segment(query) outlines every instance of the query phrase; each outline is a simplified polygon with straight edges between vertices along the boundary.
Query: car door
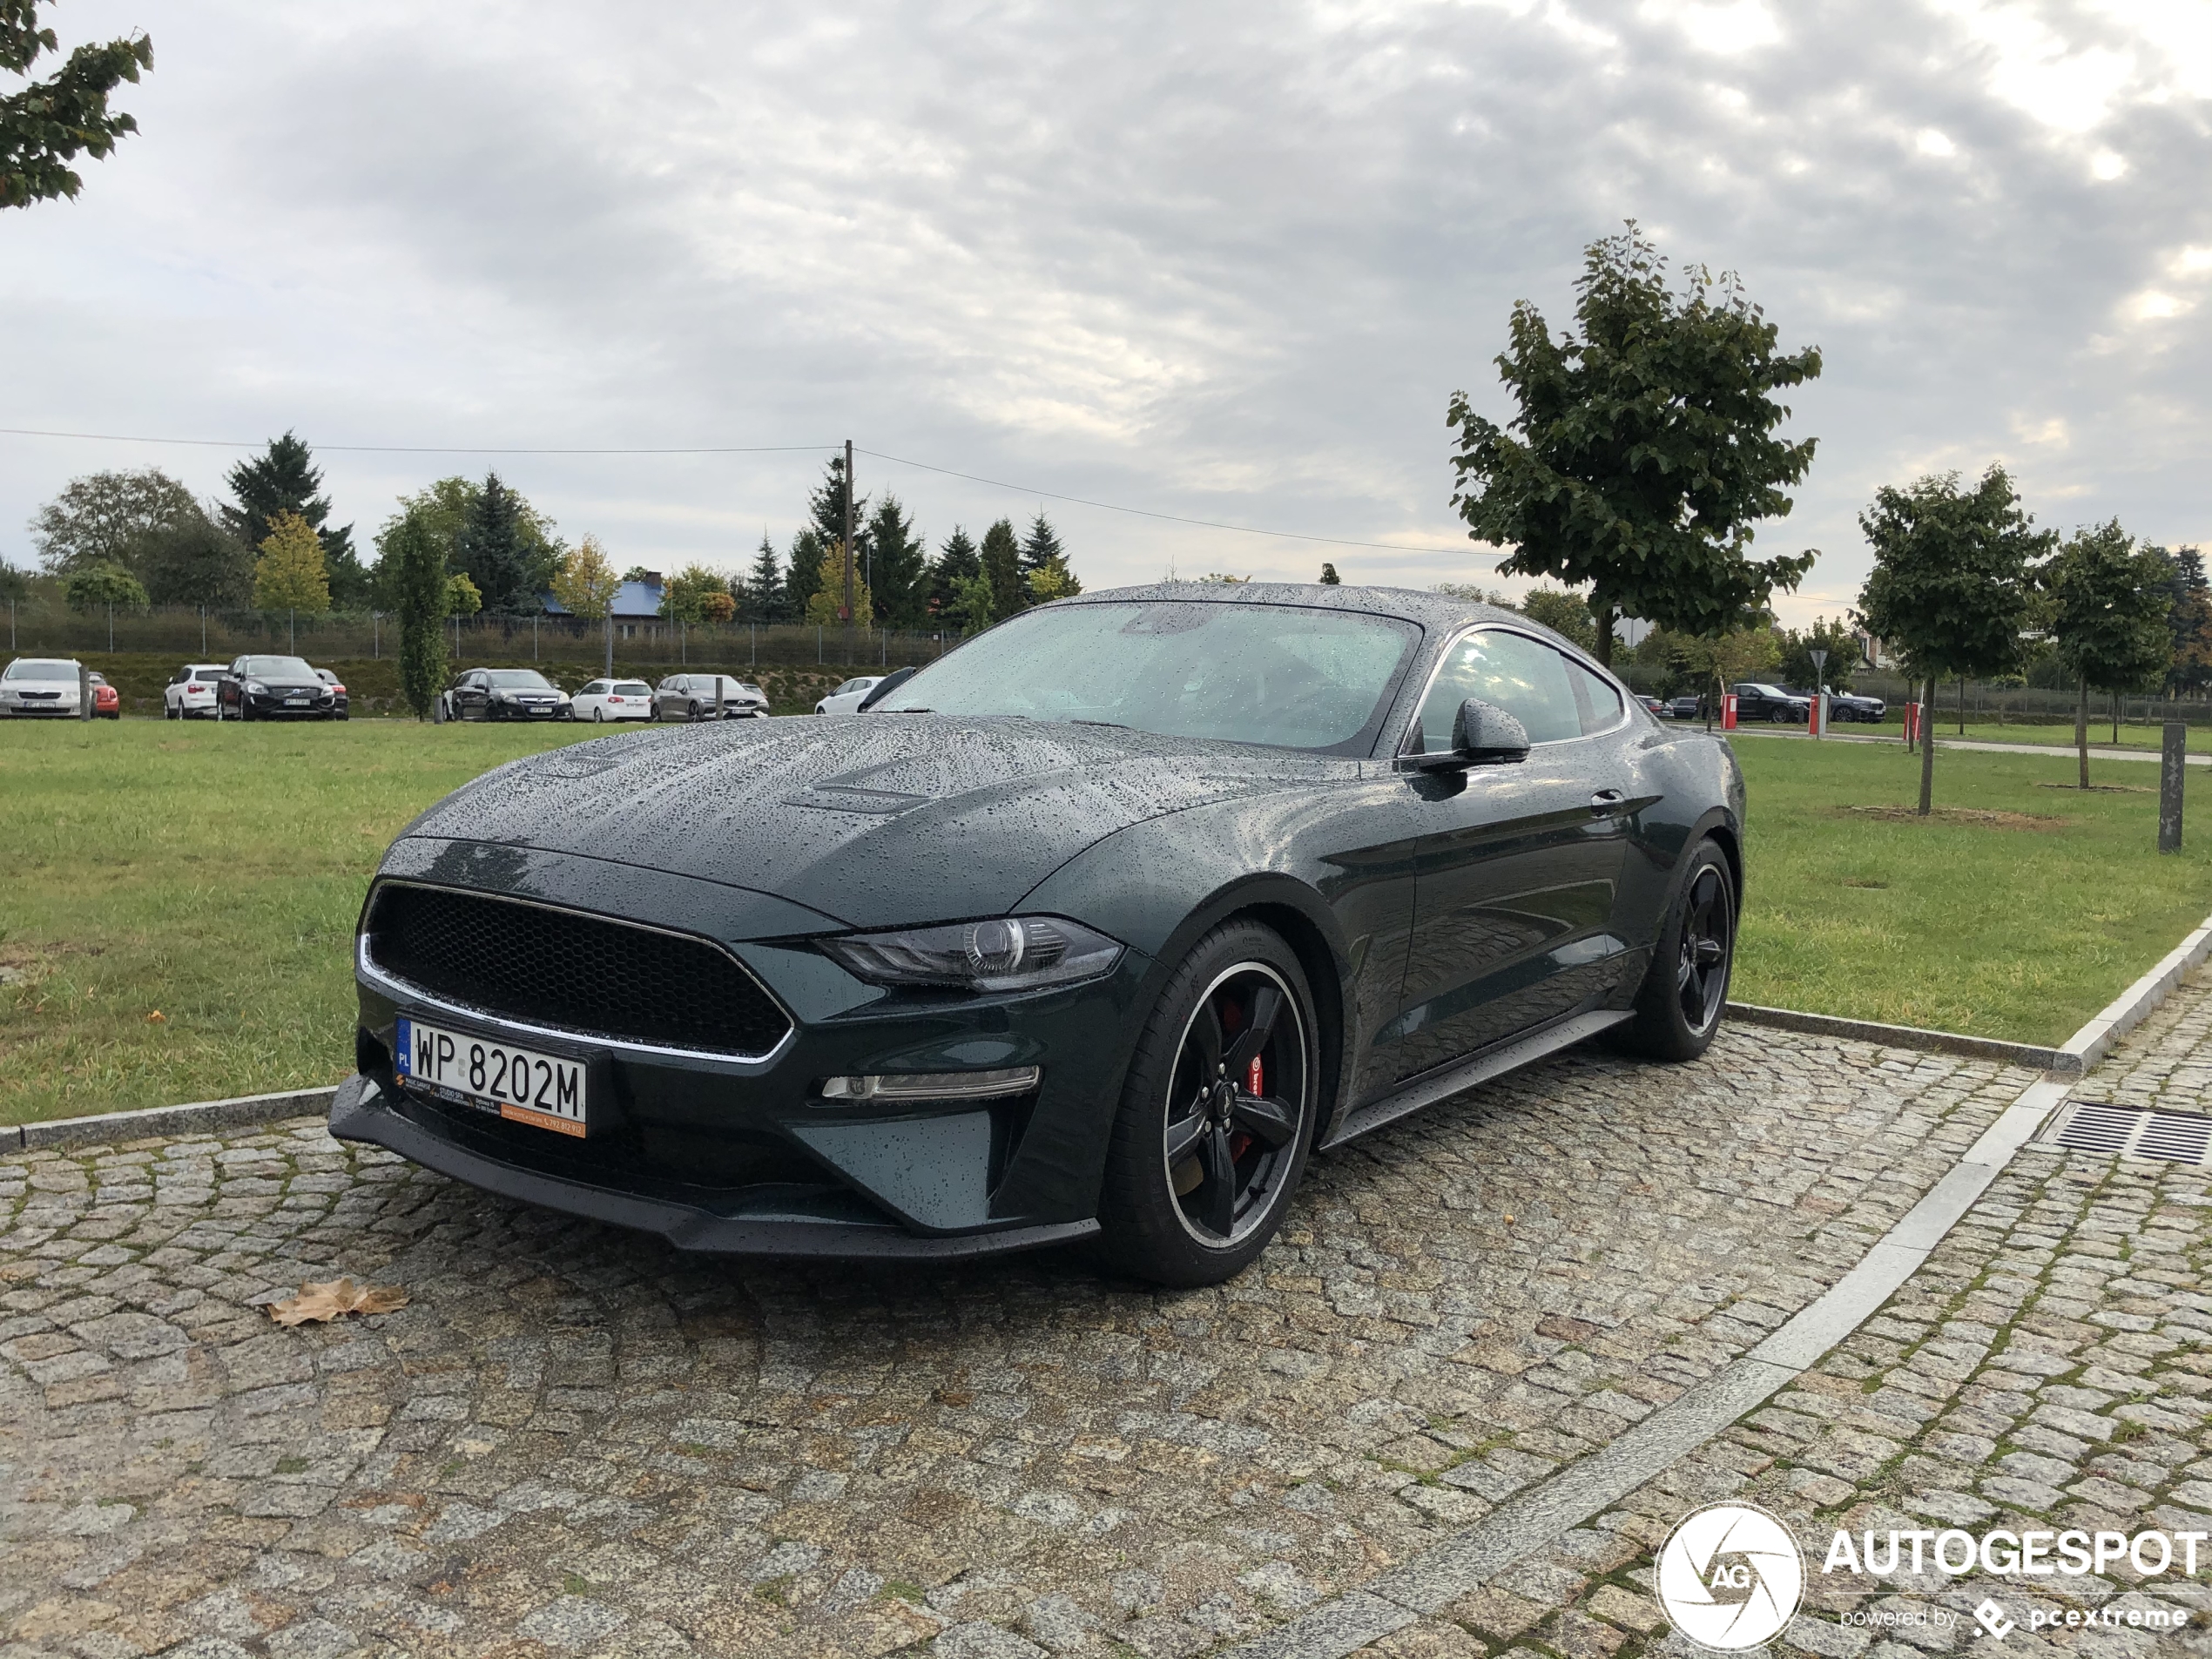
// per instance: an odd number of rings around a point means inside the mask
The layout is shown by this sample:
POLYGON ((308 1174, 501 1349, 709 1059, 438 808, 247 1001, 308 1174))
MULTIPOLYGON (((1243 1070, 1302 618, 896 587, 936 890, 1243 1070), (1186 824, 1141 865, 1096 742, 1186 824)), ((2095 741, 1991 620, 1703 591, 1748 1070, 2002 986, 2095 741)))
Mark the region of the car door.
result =
POLYGON ((1400 1077, 1413 1076, 1580 1009, 1611 986, 1624 948, 1612 925, 1628 849, 1632 783, 1617 735, 1629 717, 1611 684, 1544 641, 1505 627, 1481 627, 1456 641, 1440 662, 1415 718, 1423 752, 1448 749, 1453 716, 1465 698, 1480 697, 1519 718, 1532 740, 1526 761, 1413 775, 1410 786, 1428 799, 1428 816, 1416 851, 1415 911, 1400 1022, 1400 1077))

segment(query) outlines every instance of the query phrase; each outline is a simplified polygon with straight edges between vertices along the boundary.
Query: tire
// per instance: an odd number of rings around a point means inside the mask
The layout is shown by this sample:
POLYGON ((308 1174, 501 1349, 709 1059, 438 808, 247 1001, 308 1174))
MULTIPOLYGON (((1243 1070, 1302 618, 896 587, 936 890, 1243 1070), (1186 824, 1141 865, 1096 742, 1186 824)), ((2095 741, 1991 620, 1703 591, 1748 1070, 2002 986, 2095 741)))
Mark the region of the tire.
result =
POLYGON ((687 717, 690 723, 698 723, 701 718, 701 711, 700 705, 694 700, 688 706, 688 713, 687 717))
POLYGON ((592 714, 592 719, 595 724, 603 724, 604 720, 604 707, 595 706, 592 714))
POLYGON ((170 720, 178 720, 181 718, 181 711, 178 707, 165 702, 165 718, 170 720))
POLYGON ((1296 954, 1277 933, 1254 921, 1233 921, 1209 933, 1170 977, 1136 1044, 1107 1153, 1099 1211, 1105 1257, 1124 1273, 1163 1285, 1190 1287, 1222 1283, 1250 1264, 1277 1231, 1304 1170, 1321 1109, 1318 1027, 1310 988, 1296 954), (1233 1077, 1238 1050, 1263 1034, 1243 1073, 1233 1077), (1220 1057, 1211 1087, 1200 1087, 1210 1054, 1220 1057), (1258 1060, 1261 1096, 1244 1086, 1258 1060))
POLYGON ((1693 847, 1644 980, 1636 995, 1634 1017, 1608 1034, 1616 1049, 1656 1059, 1683 1062, 1699 1057, 1710 1045, 1723 1022, 1736 941, 1735 890, 1730 865, 1716 842, 1707 838, 1693 847))
POLYGON ((1769 717, 1770 724, 1791 724, 1790 711, 1784 706, 1771 712, 1769 717))

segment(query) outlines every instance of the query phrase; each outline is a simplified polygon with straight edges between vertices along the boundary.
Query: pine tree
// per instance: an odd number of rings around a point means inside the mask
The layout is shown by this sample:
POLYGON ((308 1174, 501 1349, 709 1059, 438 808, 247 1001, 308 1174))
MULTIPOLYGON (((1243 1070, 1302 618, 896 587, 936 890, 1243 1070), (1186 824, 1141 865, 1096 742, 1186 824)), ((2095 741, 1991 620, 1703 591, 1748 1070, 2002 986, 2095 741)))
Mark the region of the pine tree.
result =
POLYGON ((979 553, 983 574, 990 584, 993 597, 993 614, 1001 619, 1009 617, 1023 607, 1028 597, 1021 573, 1019 544, 1010 521, 1002 518, 991 525, 986 533, 979 553))
POLYGON ((927 611, 933 617, 949 618, 959 595, 961 583, 981 574, 980 555, 974 543, 961 526, 956 526, 951 536, 942 544, 939 556, 928 567, 927 590, 927 611))
POLYGON ((484 610, 495 614, 514 614, 538 609, 540 602, 532 584, 534 552, 523 529, 523 506, 521 499, 492 472, 477 492, 455 534, 451 563, 459 573, 467 575, 482 595, 484 610))
POLYGON ((811 528, 795 532, 789 551, 787 570, 782 584, 785 614, 794 620, 805 619, 808 605, 819 588, 824 540, 811 528))
MULTIPOLYGON (((332 506, 328 497, 320 493, 323 475, 313 463, 310 447, 289 430, 269 443, 264 454, 239 462, 225 478, 236 500, 219 508, 226 527, 239 540, 257 549, 266 540, 280 513, 294 513, 316 533, 331 569, 361 570, 351 542, 352 524, 333 529, 325 527, 332 506)), ((363 571, 360 577, 365 587, 368 578, 363 571)))
POLYGON ((1040 509, 1022 546, 1020 569, 1024 577, 1055 562, 1064 563, 1066 552, 1060 540, 1040 509))
POLYGON ((783 618, 783 583, 777 554, 765 529, 745 584, 745 619, 765 624, 783 618))
MULTIPOLYGON (((818 548, 842 542, 846 535, 845 504, 847 490, 843 456, 834 455, 826 466, 825 482, 809 495, 809 512, 818 548)), ((852 518, 856 561, 856 574, 863 568, 870 552, 866 526, 869 499, 864 495, 853 502, 852 518)))
POLYGON ((269 536, 260 544, 261 556, 254 568, 253 601, 258 610, 320 616, 330 610, 330 596, 324 549, 311 526, 299 515, 280 511, 273 520, 269 536))
POLYGON ((871 516, 868 528, 873 558, 871 586, 880 621, 892 627, 905 629, 922 627, 927 617, 928 579, 927 547, 896 496, 887 495, 871 516))
POLYGON ((1332 563, 1324 563, 1318 583, 1322 585, 1340 585, 1340 578, 1332 563))

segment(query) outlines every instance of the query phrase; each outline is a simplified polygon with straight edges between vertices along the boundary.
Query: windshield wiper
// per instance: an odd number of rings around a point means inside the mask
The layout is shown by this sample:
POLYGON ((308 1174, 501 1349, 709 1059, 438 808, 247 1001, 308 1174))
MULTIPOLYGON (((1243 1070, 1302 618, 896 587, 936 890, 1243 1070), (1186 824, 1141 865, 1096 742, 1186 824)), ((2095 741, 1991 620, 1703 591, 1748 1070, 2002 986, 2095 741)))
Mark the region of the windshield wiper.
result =
POLYGON ((1121 730, 1132 729, 1123 723, 1087 718, 1073 718, 1068 723, 1089 726, 1094 726, 1121 730))

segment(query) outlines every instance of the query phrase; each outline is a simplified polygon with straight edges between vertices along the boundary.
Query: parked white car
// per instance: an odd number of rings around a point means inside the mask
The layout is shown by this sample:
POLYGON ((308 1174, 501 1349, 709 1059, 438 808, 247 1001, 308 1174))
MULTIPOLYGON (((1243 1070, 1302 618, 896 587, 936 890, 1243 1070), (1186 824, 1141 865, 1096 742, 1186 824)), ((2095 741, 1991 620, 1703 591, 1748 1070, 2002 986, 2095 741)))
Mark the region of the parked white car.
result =
POLYGON ((867 697, 886 677, 873 676, 848 679, 817 703, 813 712, 818 715, 839 715, 857 713, 867 697))
POLYGON ((80 713, 80 664, 75 659, 17 658, 0 672, 0 714, 10 718, 27 717, 75 718, 80 713))
POLYGON ((649 721, 653 716, 652 690, 643 681, 600 679, 591 680, 574 694, 571 704, 574 719, 600 723, 624 720, 649 721))
POLYGON ((217 684, 227 671, 226 664, 188 664, 179 668, 164 690, 165 718, 215 718, 217 711, 217 684))

